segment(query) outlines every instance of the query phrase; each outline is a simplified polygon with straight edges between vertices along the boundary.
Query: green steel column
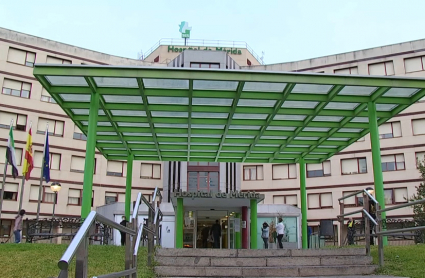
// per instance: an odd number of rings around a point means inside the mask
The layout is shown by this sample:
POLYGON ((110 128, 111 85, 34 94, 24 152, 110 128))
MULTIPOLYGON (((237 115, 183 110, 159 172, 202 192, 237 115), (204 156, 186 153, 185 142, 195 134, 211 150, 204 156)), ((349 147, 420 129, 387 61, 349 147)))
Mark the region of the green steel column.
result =
POLYGON ((240 213, 235 213, 235 219, 239 219, 239 232, 236 232, 235 230, 235 249, 241 249, 242 242, 241 239, 241 224, 240 213))
POLYGON ((257 200, 255 199, 251 199, 250 202, 250 227, 250 245, 251 245, 250 249, 257 249, 257 200))
POLYGON ((87 217, 91 210, 92 196, 92 190, 94 170, 95 153, 96 139, 97 123, 98 119, 99 103, 99 93, 95 92, 91 96, 89 115, 88 124, 87 141, 86 145, 85 164, 84 172, 83 189, 83 193, 81 213, 81 217, 84 219, 87 217))
POLYGON ((125 216, 128 222, 130 220, 131 202, 131 197, 132 179, 133 161, 133 157, 134 156, 130 155, 127 160, 127 165, 126 182, 125 201, 125 216))
POLYGON ((300 186, 301 202, 302 224, 302 248, 307 250, 308 246, 308 235, 307 228, 308 230, 307 223, 307 203, 306 182, 306 167, 304 159, 303 158, 299 160, 300 172, 300 186))
POLYGON ((177 201, 176 221, 176 248, 183 248, 183 231, 184 215, 183 198, 178 198, 177 201))
MULTIPOLYGON (((376 104, 373 102, 369 102, 368 107, 369 123, 372 155, 374 182, 375 197, 379 204, 381 209, 385 209, 385 199, 383 181, 382 166, 381 161, 380 144, 379 131, 377 121, 376 104)), ((386 212, 381 213, 382 223, 385 223, 386 217, 386 212)), ((384 245, 387 245, 387 237, 383 237, 383 241, 384 245)))

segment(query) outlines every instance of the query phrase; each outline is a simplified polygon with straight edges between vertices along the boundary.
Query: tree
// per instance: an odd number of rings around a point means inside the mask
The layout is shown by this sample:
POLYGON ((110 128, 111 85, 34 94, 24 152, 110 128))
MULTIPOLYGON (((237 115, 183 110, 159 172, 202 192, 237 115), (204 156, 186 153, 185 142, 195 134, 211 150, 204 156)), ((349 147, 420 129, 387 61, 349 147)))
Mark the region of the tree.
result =
MULTIPOLYGON (((423 181, 420 185, 416 187, 417 192, 410 199, 410 201, 415 201, 425 199, 425 161, 421 162, 418 161, 419 171, 421 175, 421 177, 423 181)), ((423 204, 418 204, 413 206, 413 210, 414 214, 413 218, 415 223, 415 226, 425 226, 425 203, 421 203, 423 204)), ((423 230, 419 230, 415 232, 415 243, 425 243, 425 231, 423 230)))

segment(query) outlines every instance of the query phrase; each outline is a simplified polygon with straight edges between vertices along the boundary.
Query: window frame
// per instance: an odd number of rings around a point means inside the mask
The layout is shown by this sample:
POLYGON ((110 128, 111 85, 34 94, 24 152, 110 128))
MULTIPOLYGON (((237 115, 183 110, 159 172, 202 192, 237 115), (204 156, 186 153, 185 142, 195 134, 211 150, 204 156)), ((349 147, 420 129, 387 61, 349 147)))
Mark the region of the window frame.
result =
MULTIPOLYGON (((71 162, 70 168, 70 172, 75 173, 84 173, 84 170, 80 170, 72 169, 71 166, 72 168, 72 164, 71 162)), ((97 158, 94 158, 94 174, 96 174, 97 158)), ((72 158, 74 157, 83 158, 85 161, 85 157, 84 156, 72 155, 71 156, 71 161, 72 163, 72 158)))
POLYGON ((105 196, 104 200, 105 202, 104 204, 106 205, 116 203, 118 202, 119 194, 120 193, 116 192, 107 191, 105 192, 105 196), (106 200, 107 197, 113 197, 111 196, 106 196, 107 193, 112 193, 116 195, 115 197, 115 201, 111 203, 107 203, 106 200))
POLYGON ((57 202, 59 198, 58 194, 60 193, 58 192, 54 193, 46 192, 46 190, 48 188, 50 188, 50 186, 41 186, 43 187, 42 191, 43 191, 42 195, 42 199, 41 202, 44 203, 49 204, 53 204, 55 203, 57 206, 57 202), (55 202, 50 202, 45 201, 46 198, 45 198, 46 193, 49 194, 51 194, 56 195, 55 200, 55 202))
POLYGON ((308 210, 325 209, 333 209, 334 207, 333 203, 333 199, 332 200, 332 206, 322 206, 321 197, 322 194, 331 194, 331 198, 334 198, 332 192, 322 192, 320 193, 311 193, 307 194, 307 206, 308 210), (319 207, 317 208, 311 208, 309 207, 308 196, 310 196, 311 195, 319 195, 319 207))
MULTIPOLYGON (((352 67, 342 68, 338 69, 334 69, 333 72, 335 75, 335 71, 346 70, 348 69, 349 70, 349 74, 352 75, 353 73, 352 74, 352 69, 357 69, 357 74, 353 74, 356 75, 358 75, 358 66, 354 66, 352 67)), ((338 74, 337 72, 336 74, 338 74)))
MULTIPOLYGON (((42 92, 41 96, 40 101, 48 103, 56 104, 57 102, 53 99, 55 98, 52 98, 50 94, 49 96, 43 95, 43 91, 42 92), (47 98, 47 100, 46 100, 42 98, 47 98)), ((44 87, 42 90, 45 90, 44 87)))
MULTIPOLYGON (((20 188, 19 183, 11 183, 9 184, 14 184, 18 186, 17 189, 17 191, 15 192, 8 191, 4 190, 3 193, 4 191, 3 197, 3 201, 16 201, 18 200, 19 188, 20 188), (14 194, 13 196, 14 196, 13 198, 9 199, 5 198, 4 194, 6 194, 6 192, 14 194)), ((4 187, 6 184, 5 182, 4 187)))
MULTIPOLYGON (((287 195, 273 195, 273 199, 274 201, 274 197, 284 197, 284 204, 286 205, 290 205, 298 207, 298 195, 296 194, 291 194, 287 195), (297 201, 297 204, 296 205, 292 204, 287 204, 286 198, 288 197, 295 197, 297 201)), ((274 202, 273 203, 274 205, 274 202)))
MULTIPOLYGON (((401 171, 406 170, 405 160, 404 157, 404 153, 399 153, 397 154, 381 155, 381 164, 382 172, 388 172, 397 171, 401 171), (383 164, 386 163, 391 163, 389 162, 382 162, 382 157, 385 156, 393 156, 394 158, 395 170, 384 170, 383 164), (402 163, 401 162, 397 162, 396 156, 398 155, 403 155, 403 169, 398 169, 398 163, 402 163)), ((388 168, 387 166, 386 168, 388 168)))
POLYGON ((357 158, 351 158, 341 159, 340 161, 341 175, 350 175, 363 174, 367 174, 368 172, 367 161, 366 157, 359 157, 357 158), (356 173, 343 173, 342 165, 342 161, 345 160, 353 160, 355 159, 357 160, 357 164, 358 172, 356 173), (364 159, 366 164, 366 171, 361 173, 360 170, 360 165, 359 161, 360 159, 364 159))
POLYGON ((13 223, 12 219, 0 219, 0 238, 10 238, 11 236, 12 229, 13 223), (3 232, 3 221, 10 221, 9 232, 8 231, 8 236, 3 235, 2 230, 3 232))
POLYGON ((218 65, 218 69, 220 69, 220 63, 216 63, 202 62, 190 62, 190 68, 204 68, 200 66, 203 65, 208 65, 208 68, 213 68, 217 69, 217 67, 210 67, 213 65, 218 65), (194 67, 191 65, 196 65, 194 64, 199 64, 199 67, 194 67))
POLYGON ((391 204, 384 203, 386 204, 384 205, 391 205, 404 204, 409 202, 409 200, 408 199, 403 202, 397 202, 395 201, 395 197, 394 190, 399 189, 406 189, 406 192, 408 192, 408 188, 406 187, 398 187, 394 188, 384 188, 384 199, 385 197, 385 191, 391 190, 392 192, 392 200, 391 204))
MULTIPOLYGON (((331 176, 331 171, 329 174, 325 174, 324 169, 324 164, 325 162, 329 162, 330 166, 331 164, 330 160, 326 160, 328 161, 324 161, 320 164, 322 164, 322 169, 323 175, 321 176, 309 176, 309 172, 313 172, 312 171, 308 171, 308 165, 310 164, 306 164, 306 177, 308 178, 312 178, 327 177, 331 176)), ((320 171, 318 170, 312 170, 315 171, 320 171)))
MULTIPOLYGON (((390 133, 383 134, 379 134, 379 139, 389 139, 402 137, 401 123, 401 121, 396 121, 392 122, 387 122, 382 125, 389 124, 391 125, 391 133, 392 137, 381 137, 381 135, 386 135, 390 133), (394 136, 394 129, 393 124, 395 123, 399 123, 400 125, 400 133, 401 135, 399 136, 394 136)), ((379 131, 379 126, 378 128, 378 133, 379 131)))
MULTIPOLYGON (((264 165, 244 165, 243 168, 243 181, 257 181, 264 180, 264 165), (245 172, 245 168, 252 168, 255 167, 256 175, 256 179, 246 179, 245 172), (262 177, 262 179, 258 179, 258 167, 262 167, 263 172, 262 177)), ((250 172, 250 177, 251 175, 251 170, 250 172)))
POLYGON ((161 164, 157 163, 146 163, 142 162, 141 164, 140 173, 140 178, 143 179, 147 179, 160 180, 162 175, 162 169, 161 164), (142 169, 143 165, 151 165, 152 169, 152 171, 150 177, 144 176, 142 176, 142 169), (154 174, 154 166, 159 166, 159 177, 157 178, 155 178, 153 172, 154 174))
MULTIPOLYGON (((354 196, 355 198, 355 202, 354 206, 353 204, 345 204, 344 202, 344 208, 349 207, 362 207, 363 205, 363 196, 358 196, 359 194, 363 194, 361 193, 358 194, 354 196), (360 200, 361 198, 361 202, 360 200)), ((344 193, 348 193, 349 194, 357 192, 358 191, 343 191, 342 193, 342 197, 346 197, 344 195, 344 193)))
POLYGON ((384 65, 385 73, 385 75, 383 76, 394 76, 395 74, 394 61, 392 60, 388 60, 390 61, 385 61, 381 62, 373 63, 368 64, 368 75, 370 75, 370 66, 382 64, 384 65), (387 69, 387 63, 388 63, 391 62, 393 64, 394 74, 391 74, 389 75, 387 69))
POLYGON ((31 82, 27 82, 13 79, 8 78, 4 78, 2 86, 2 91, 1 93, 5 95, 9 95, 9 96, 22 98, 26 99, 30 99, 31 98, 32 86, 33 85, 31 82), (18 96, 12 94, 12 90, 14 89, 4 87, 4 80, 11 80, 16 82, 20 82, 21 84, 20 95, 18 96), (23 91, 23 87, 24 83, 29 84, 30 84, 30 88, 28 92, 28 97, 23 97, 22 95, 23 91), (8 89, 11 90, 9 94, 4 93, 4 89, 8 89))
POLYGON ((8 55, 11 48, 12 49, 20 51, 25 52, 25 60, 24 64, 22 64, 10 61, 7 59, 6 61, 9 63, 18 65, 22 65, 27 67, 34 68, 34 65, 36 61, 37 55, 37 53, 13 47, 9 47, 8 51, 8 55), (29 66, 27 65, 28 61, 28 53, 34 54, 34 63, 32 63, 32 66, 29 66))
POLYGON ((272 180, 281 180, 296 179, 299 177, 297 176, 291 178, 290 175, 290 166, 293 165, 295 166, 295 172, 297 172, 296 163, 291 163, 287 164, 283 163, 278 163, 280 164, 272 164, 272 180), (286 165, 288 169, 288 178, 275 178, 274 175, 274 167, 281 166, 283 165, 286 165))
MULTIPOLYGON (((68 192, 67 205, 70 206, 81 206, 82 204, 82 196, 83 192, 82 192, 83 190, 82 189, 74 188, 68 188, 68 192), (78 204, 70 204, 69 201, 69 190, 76 190, 80 191, 80 197, 78 199, 78 204)), ((70 198, 74 198, 76 197, 72 197, 70 198)))
POLYGON ((62 62, 63 65, 64 63, 65 60, 66 61, 70 63, 65 63, 66 64, 72 64, 72 60, 69 60, 58 57, 54 57, 54 56, 47 55, 46 60, 46 64, 47 62, 48 57, 53 58, 59 60, 63 61, 62 62))
MULTIPOLYGON (((211 192, 210 189, 210 180, 211 182, 210 174, 213 173, 217 173, 217 190, 220 191, 220 172, 218 171, 187 171, 187 189, 186 187, 187 192, 192 192, 194 191, 189 191, 189 174, 192 173, 197 173, 197 191, 199 191, 201 190, 199 186, 200 184, 200 178, 205 176, 200 176, 200 173, 207 173, 207 184, 208 184, 206 193, 207 192, 211 192)), ((206 191, 201 191, 204 192, 206 191)))
MULTIPOLYGON (((62 158, 60 153, 49 152, 49 169, 52 170, 61 170, 61 168, 62 158), (51 165, 52 159, 52 155, 59 155, 59 167, 58 169, 54 169, 50 168, 53 166, 51 165)), ((35 156, 35 152, 41 152, 43 156, 43 151, 35 151, 34 154, 34 158, 35 156)), ((34 168, 41 168, 43 167, 39 167, 34 165, 34 168)))
MULTIPOLYGON (((60 137, 64 137, 65 131, 65 121, 51 119, 40 117, 39 116, 38 120, 42 119, 43 120, 47 120, 49 123, 49 132, 48 131, 49 136, 60 137), (53 133, 56 131, 56 127, 58 122, 62 122, 63 124, 63 130, 61 135, 53 133), (52 122, 54 122, 54 128, 52 133, 50 130, 51 125, 50 124, 52 122)), ((38 124, 37 127, 37 132, 35 133, 45 135, 46 131, 44 130, 38 130, 38 124)))
POLYGON ((114 160, 107 160, 113 162, 117 162, 122 163, 122 171, 120 176, 118 175, 108 174, 110 173, 114 173, 118 174, 118 172, 108 172, 108 168, 107 170, 108 166, 106 169, 106 176, 117 177, 124 177, 124 163, 125 163, 124 161, 114 160))
POLYGON ((424 67, 424 62, 423 62, 425 58, 425 56, 415 56, 413 57, 407 57, 403 59, 404 72, 407 73, 411 73, 423 71, 425 70, 424 67), (412 58, 420 58, 421 62, 422 68, 421 70, 411 71, 408 72, 406 69, 406 60, 410 59, 414 59, 412 58))

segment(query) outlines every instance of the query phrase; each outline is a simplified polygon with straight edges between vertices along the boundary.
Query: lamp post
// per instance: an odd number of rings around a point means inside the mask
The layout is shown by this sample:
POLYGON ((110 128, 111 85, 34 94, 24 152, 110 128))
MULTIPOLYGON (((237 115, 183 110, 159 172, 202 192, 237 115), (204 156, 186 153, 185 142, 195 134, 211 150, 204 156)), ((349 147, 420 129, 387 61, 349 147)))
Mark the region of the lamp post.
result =
MULTIPOLYGON (((51 229, 50 233, 52 233, 53 227, 53 221, 55 214, 55 207, 57 200, 57 195, 61 188, 61 184, 57 182, 53 182, 50 186, 51 189, 54 193, 55 194, 53 206, 52 218, 51 225, 51 229)), ((51 236, 50 242, 52 242, 52 238, 51 236)))

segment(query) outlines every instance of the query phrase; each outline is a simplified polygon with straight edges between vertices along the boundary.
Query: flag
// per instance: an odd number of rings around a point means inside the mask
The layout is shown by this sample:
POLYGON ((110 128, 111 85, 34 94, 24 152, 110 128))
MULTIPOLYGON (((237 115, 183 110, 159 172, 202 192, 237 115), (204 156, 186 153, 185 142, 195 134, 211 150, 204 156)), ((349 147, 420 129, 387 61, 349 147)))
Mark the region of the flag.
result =
POLYGON ((28 134, 28 135, 25 153, 25 157, 23 167, 22 174, 25 175, 25 179, 28 181, 30 177, 30 174, 34 166, 33 161, 32 141, 32 136, 31 127, 28 134))
POLYGON ((49 148, 48 133, 46 130, 46 139, 44 149, 44 154, 43 163, 42 174, 45 179, 45 180, 47 184, 50 180, 50 170, 49 165, 50 163, 49 148))
POLYGON ((15 151, 13 133, 13 126, 11 125, 10 127, 8 143, 7 145, 6 158, 7 163, 9 163, 12 167, 12 174, 13 178, 16 178, 18 175, 18 171, 16 161, 15 151))

